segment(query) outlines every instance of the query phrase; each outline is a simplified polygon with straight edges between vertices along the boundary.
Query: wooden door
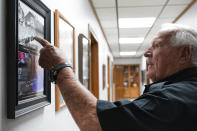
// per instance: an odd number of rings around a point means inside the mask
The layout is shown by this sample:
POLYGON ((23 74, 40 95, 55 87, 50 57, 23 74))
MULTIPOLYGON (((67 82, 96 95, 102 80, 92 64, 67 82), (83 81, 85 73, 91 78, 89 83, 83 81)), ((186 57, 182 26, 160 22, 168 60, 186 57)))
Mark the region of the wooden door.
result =
POLYGON ((96 39, 95 38, 94 33, 93 33, 91 28, 90 27, 89 25, 89 37, 91 42, 90 49, 91 47, 90 51, 91 49, 90 56, 90 91, 94 94, 96 98, 99 98, 99 52, 98 43, 96 39))

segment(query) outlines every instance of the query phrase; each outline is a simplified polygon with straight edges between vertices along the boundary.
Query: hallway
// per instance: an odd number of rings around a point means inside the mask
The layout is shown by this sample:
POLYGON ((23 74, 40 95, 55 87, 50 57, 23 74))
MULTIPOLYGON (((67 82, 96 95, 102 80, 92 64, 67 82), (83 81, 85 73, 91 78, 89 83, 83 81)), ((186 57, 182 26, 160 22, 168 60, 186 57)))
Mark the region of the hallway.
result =
POLYGON ((39 36, 49 41, 54 46, 63 50, 67 57, 77 78, 84 86, 88 90, 98 99, 113 102, 122 99, 129 99, 133 101, 141 95, 145 89, 144 85, 152 83, 146 76, 147 66, 146 59, 143 55, 146 49, 150 47, 153 39, 161 25, 165 23, 175 23, 188 25, 197 29, 197 4, 196 0, 152 0, 147 2, 146 0, 43 0, 39 1, 19 0, 0 0, 0 73, 1 71, 0 80, 0 131, 79 131, 78 127, 71 115, 57 85, 49 82, 49 73, 40 67, 38 60, 40 55, 38 51, 42 48, 38 43, 34 41, 34 36, 39 36))

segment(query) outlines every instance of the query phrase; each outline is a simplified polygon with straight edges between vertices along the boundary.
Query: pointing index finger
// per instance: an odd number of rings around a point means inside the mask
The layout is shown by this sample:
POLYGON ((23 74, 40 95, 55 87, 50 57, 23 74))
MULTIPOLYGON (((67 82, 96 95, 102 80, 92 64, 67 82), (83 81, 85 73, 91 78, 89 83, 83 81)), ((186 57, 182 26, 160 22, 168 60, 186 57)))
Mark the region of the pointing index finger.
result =
POLYGON ((40 43, 43 47, 50 46, 49 42, 46 40, 40 37, 37 36, 33 38, 40 43))

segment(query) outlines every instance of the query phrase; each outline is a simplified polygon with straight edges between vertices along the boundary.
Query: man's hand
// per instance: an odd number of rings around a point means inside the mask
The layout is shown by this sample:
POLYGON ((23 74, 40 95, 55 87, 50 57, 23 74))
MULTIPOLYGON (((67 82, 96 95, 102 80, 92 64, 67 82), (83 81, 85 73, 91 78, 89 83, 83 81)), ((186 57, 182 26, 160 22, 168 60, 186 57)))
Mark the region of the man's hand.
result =
POLYGON ((45 68, 50 69, 55 66, 62 63, 67 63, 67 61, 66 57, 65 57, 63 52, 59 49, 53 46, 47 41, 39 37, 35 37, 35 41, 36 40, 44 47, 40 50, 40 54, 39 63, 42 68, 45 68))

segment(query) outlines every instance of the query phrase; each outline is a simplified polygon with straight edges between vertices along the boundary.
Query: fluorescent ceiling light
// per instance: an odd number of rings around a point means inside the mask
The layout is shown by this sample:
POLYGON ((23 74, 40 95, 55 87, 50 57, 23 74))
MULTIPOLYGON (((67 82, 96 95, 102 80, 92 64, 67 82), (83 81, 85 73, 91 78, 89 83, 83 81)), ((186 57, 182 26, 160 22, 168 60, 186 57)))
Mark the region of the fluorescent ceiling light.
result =
POLYGON ((136 55, 136 52, 120 52, 120 55, 125 55, 123 56, 128 55, 126 56, 132 55, 136 55))
POLYGON ((119 28, 142 28, 151 27, 153 24, 156 18, 154 17, 145 17, 143 18, 120 18, 119 21, 119 28))
POLYGON ((144 39, 143 37, 137 37, 135 38, 119 38, 119 43, 122 44, 137 43, 135 44, 140 43, 141 43, 145 40, 144 39))

